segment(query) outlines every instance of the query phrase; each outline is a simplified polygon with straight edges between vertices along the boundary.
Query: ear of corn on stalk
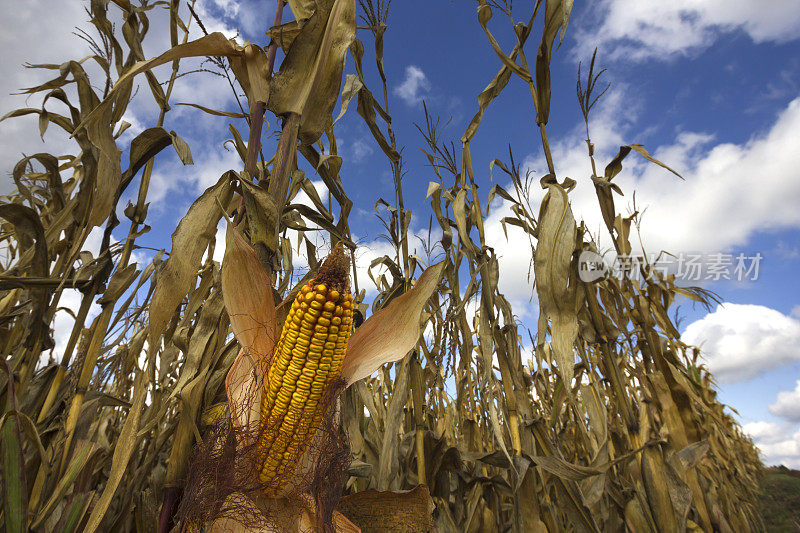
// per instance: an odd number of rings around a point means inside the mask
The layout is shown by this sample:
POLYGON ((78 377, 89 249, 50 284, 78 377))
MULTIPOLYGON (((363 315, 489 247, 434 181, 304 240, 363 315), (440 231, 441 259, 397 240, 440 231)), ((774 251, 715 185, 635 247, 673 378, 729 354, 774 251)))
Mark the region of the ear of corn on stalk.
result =
POLYGON ((325 406, 322 400, 327 387, 339 379, 349 337, 352 330, 353 303, 349 288, 349 259, 341 245, 337 245, 321 267, 318 275, 301 289, 292 305, 281 332, 263 390, 261 408, 261 428, 258 446, 261 462, 260 478, 268 495, 277 495, 292 475, 301 457, 321 422, 325 406))

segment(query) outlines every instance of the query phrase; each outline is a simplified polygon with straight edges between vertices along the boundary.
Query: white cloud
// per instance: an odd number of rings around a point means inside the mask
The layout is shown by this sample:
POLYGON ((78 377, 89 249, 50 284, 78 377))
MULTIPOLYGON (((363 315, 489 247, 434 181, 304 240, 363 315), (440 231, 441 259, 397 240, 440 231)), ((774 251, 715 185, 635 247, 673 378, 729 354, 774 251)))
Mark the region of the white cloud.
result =
POLYGON ((227 150, 220 145, 204 147, 201 143, 194 143, 194 146, 190 146, 195 164, 184 166, 172 152, 170 160, 163 160, 156 166, 151 178, 147 200, 159 209, 165 208, 174 209, 174 201, 163 202, 174 194, 181 193, 187 189, 187 185, 195 191, 190 193, 192 202, 198 194, 214 184, 219 180, 223 173, 229 170, 241 170, 243 164, 237 152, 228 146, 227 150))
POLYGON ((686 185, 671 179, 662 172, 657 177, 652 166, 641 177, 640 198, 650 204, 645 220, 660 229, 662 242, 675 246, 680 242, 684 249, 723 249, 731 246, 744 244, 756 230, 777 229, 800 226, 800 212, 783 208, 787 204, 795 204, 800 198, 800 183, 796 178, 796 169, 800 161, 800 153, 796 149, 796 133, 800 125, 800 97, 789 104, 767 134, 755 137, 743 144, 722 143, 711 147, 698 157, 696 151, 706 146, 708 138, 680 136, 676 144, 657 152, 666 160, 675 164, 682 170, 686 179, 686 185))
MULTIPOLYGON (((324 205, 327 205, 329 192, 328 188, 322 180, 311 180, 311 184, 320 200, 324 205)), ((291 203, 303 204, 314 209, 314 205, 311 199, 303 189, 300 189, 296 196, 291 201, 291 203)), ((312 224, 310 227, 319 227, 312 224)))
POLYGON ((720 382, 730 382, 749 379, 769 370, 800 362, 800 321, 770 308, 758 305, 747 305, 728 303, 718 306, 715 311, 688 325, 681 338, 684 342, 700 347, 711 371, 720 382))
MULTIPOLYGON (((498 259, 499 270, 498 287, 500 291, 510 302, 515 312, 521 316, 529 316, 533 310, 538 309, 538 305, 533 284, 534 279, 531 261, 532 255, 531 242, 529 236, 519 228, 511 225, 507 226, 507 232, 504 232, 501 221, 503 217, 512 216, 512 212, 505 201, 497 208, 491 210, 489 216, 484 223, 484 232, 487 245, 493 248, 498 259)), ((534 215, 538 214, 538 206, 534 206, 534 215)))
POLYGON ((221 264, 223 260, 226 248, 226 239, 227 221, 224 217, 218 224, 215 236, 215 246, 212 259, 220 263, 221 264))
MULTIPOLYGON (((99 255, 105 228, 101 227, 93 227, 85 239, 83 246, 83 250, 91 253, 93 257, 97 258, 99 255)), ((117 241, 112 237, 109 242, 112 244, 117 241)))
POLYGON ((376 266, 370 270, 370 266, 373 260, 384 256, 388 256, 392 259, 396 258, 395 250, 389 243, 384 240, 376 240, 362 245, 356 249, 355 256, 356 271, 359 283, 359 289, 365 289, 367 297, 371 298, 377 294, 377 288, 369 275, 370 271, 376 280, 382 275, 388 275, 391 283, 391 276, 386 268, 381 265, 376 266))
POLYGON ((782 437, 780 429, 781 425, 773 422, 761 421, 757 421, 742 425, 743 429, 751 438, 760 442, 770 444, 779 441, 782 437))
MULTIPOLYGON (((141 133, 143 132, 146 127, 138 117, 130 112, 126 112, 122 118, 122 122, 126 122, 131 125, 117 138, 117 146, 126 146, 141 133)), ((115 134, 119 131, 119 127, 115 130, 115 134)))
MULTIPOLYGON (((236 36, 237 30, 230 24, 243 15, 239 8, 240 0, 211 0, 212 3, 222 10, 222 18, 216 17, 208 6, 210 0, 205 0, 197 3, 194 7, 195 11, 206 29, 209 33, 218 32, 222 32, 226 37, 231 38, 236 36)), ((202 31, 198 26, 194 20, 192 20, 192 38, 197 38, 202 36, 202 31)), ((187 9, 186 11, 181 13, 185 22, 192 18, 187 9)))
MULTIPOLYGON (((40 107, 43 93, 31 96, 13 94, 26 87, 36 86, 57 75, 57 71, 22 68, 24 63, 56 63, 84 57, 89 53, 87 43, 73 34, 75 27, 83 28, 91 35, 97 33, 87 21, 88 17, 84 10, 88 3, 77 1, 55 5, 47 0, 33 0, 21 6, 3 6, 0 10, 0 45, 4 51, 4 60, 0 66, 0 115, 21 107, 40 107), (32 29, 47 28, 47 39, 30 39, 32 29)), ((23 153, 49 152, 57 155, 77 152, 78 148, 58 126, 50 125, 42 141, 39 136, 36 114, 7 120, 0 125, 3 142, 0 146, 0 171, 6 176, 23 153)), ((209 107, 221 109, 230 108, 233 95, 226 79, 206 73, 200 73, 182 77, 176 82, 170 102, 199 102, 209 107)), ((133 124, 116 143, 124 149, 135 135, 155 123, 158 111, 144 77, 136 79, 136 95, 122 119, 133 124)), ((146 57, 154 57, 169 48, 168 11, 162 7, 148 12, 150 28, 143 44, 146 57)), ((203 151, 192 142, 191 133, 208 131, 197 123, 209 120, 208 116, 198 110, 174 105, 167 117, 167 128, 185 113, 191 113, 192 123, 187 132, 178 131, 195 149, 196 159, 203 151)), ((221 31, 231 37, 237 33, 206 10, 200 2, 195 8, 209 31, 221 31)), ((93 82, 96 91, 102 90, 103 77, 93 60, 82 63, 93 82)), ((182 60, 181 72, 199 68, 204 58, 182 60)), ((162 81, 168 78, 171 67, 166 65, 155 69, 156 77, 162 81)), ((47 105, 48 110, 69 115, 58 101, 50 100, 47 105)), ((14 184, 11 180, 1 179, 0 194, 9 193, 14 184)), ((192 40, 203 35, 197 24, 192 19, 190 26, 192 40)), ((76 103, 74 83, 63 87, 72 102, 76 103)), ((121 11, 111 3, 109 7, 109 18, 116 21, 121 11)), ((159 190, 158 175, 154 179, 154 198, 162 197, 166 190, 159 190)), ((180 14, 185 21, 191 20, 188 11, 184 9, 180 14)), ((215 124, 219 126, 219 118, 214 116, 215 124)), ((236 2, 227 2, 233 9, 236 2)), ((123 168, 128 161, 122 160, 123 168)))
MULTIPOLYGON (((59 2, 57 10, 50 0, 32 0, 19 4, 3 2, 0 12, 0 48, 3 52, 3 60, 0 64, 0 117, 17 108, 41 107, 41 97, 15 94, 21 89, 38 85, 58 75, 57 71, 24 68, 23 64, 59 63, 67 60, 87 56, 86 43, 72 34, 76 26, 87 28, 86 16, 81 2, 59 2), (41 33, 46 27, 46 38, 32 37, 41 33)), ((29 115, 24 117, 10 118, 0 124, 0 136, 3 140, 0 146, 0 194, 9 194, 14 182, 6 178, 22 155, 43 152, 59 154, 74 152, 74 145, 60 127, 50 124, 42 143, 37 125, 38 115, 29 115)), ((62 105, 53 101, 47 106, 60 114, 67 114, 62 105)), ((91 62, 84 62, 84 68, 91 69, 91 62)), ((71 94, 68 86, 66 92, 71 94)))
POLYGON ((800 37, 800 4, 795 0, 771 0, 766 3, 749 0, 674 0, 667 2, 660 0, 604 0, 584 18, 586 22, 577 32, 578 52, 582 57, 591 54, 592 49, 598 47, 603 51, 610 51, 613 57, 636 60, 651 58, 665 59, 686 54, 709 47, 724 32, 743 31, 755 42, 787 42, 800 37))
POLYGON ((800 246, 795 244, 791 244, 781 240, 777 244, 774 249, 774 253, 779 257, 785 259, 791 260, 795 259, 800 258, 800 246))
POLYGON ((424 96, 422 95, 430 90, 430 82, 422 69, 414 65, 410 65, 406 67, 405 77, 402 83, 394 89, 394 93, 402 99, 407 105, 412 106, 419 104, 424 96))
POLYGON ((362 162, 365 158, 372 154, 374 150, 371 144, 364 139, 360 138, 355 140, 350 147, 350 151, 352 155, 351 161, 354 163, 358 163, 362 162))
POLYGON ((213 0, 213 3, 224 12, 224 16, 233 18, 237 16, 239 12, 240 8, 238 0, 213 0))
MULTIPOLYGON (((626 196, 614 196, 618 212, 626 215, 632 212, 635 192, 636 208, 642 215, 642 237, 646 249, 651 252, 666 250, 673 252, 718 252, 745 245, 757 231, 786 229, 800 227, 800 211, 794 208, 800 201, 800 180, 796 180, 800 159, 796 136, 800 126, 800 98, 796 98, 781 112, 769 130, 743 143, 714 143, 714 137, 705 133, 688 132, 680 133, 672 144, 659 147, 647 146, 651 154, 677 170, 684 177, 683 181, 632 152, 623 163, 623 171, 614 179, 626 196)), ((577 220, 584 219, 592 233, 603 226, 593 184, 589 179, 591 168, 586 150, 582 123, 562 140, 551 145, 558 176, 571 176, 579 183, 570 196, 577 220)), ((595 145, 599 174, 616 153, 620 145, 635 142, 630 123, 620 122, 619 118, 629 99, 622 89, 611 90, 599 106, 591 123, 591 135, 595 145)), ((522 167, 536 169, 536 176, 544 175, 546 166, 542 156, 527 158, 522 167)), ((542 197, 536 182, 534 198, 542 197)), ((635 248, 638 241, 634 233, 631 240, 635 248)))
MULTIPOLYGON (((205 0, 195 5, 195 10, 209 32, 218 31, 224 31, 227 37, 233 37, 236 32, 234 28, 240 30, 245 34, 240 41, 250 38, 259 38, 272 22, 272 15, 275 9, 275 0, 205 0), (219 17, 213 15, 218 13, 219 17)), ((284 22, 288 19, 284 13, 284 22)))
POLYGON ((794 422, 800 422, 800 380, 798 380, 795 389, 791 391, 783 391, 778 393, 775 403, 769 405, 769 410, 773 415, 778 416, 786 420, 794 422))
POLYGON ((800 468, 800 430, 794 424, 780 424, 763 421, 757 421, 743 425, 743 431, 750 436, 763 455, 763 460, 766 465, 782 465, 795 469, 800 468))

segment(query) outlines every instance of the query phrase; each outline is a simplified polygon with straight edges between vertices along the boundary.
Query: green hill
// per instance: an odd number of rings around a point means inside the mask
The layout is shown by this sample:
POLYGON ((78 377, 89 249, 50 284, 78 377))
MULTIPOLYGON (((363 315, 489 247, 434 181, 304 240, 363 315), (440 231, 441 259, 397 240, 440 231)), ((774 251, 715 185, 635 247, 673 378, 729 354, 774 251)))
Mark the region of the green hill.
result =
POLYGON ((800 532, 800 471, 781 466, 766 468, 762 483, 762 491, 761 500, 763 512, 763 516, 767 531, 778 533, 783 532, 800 532))

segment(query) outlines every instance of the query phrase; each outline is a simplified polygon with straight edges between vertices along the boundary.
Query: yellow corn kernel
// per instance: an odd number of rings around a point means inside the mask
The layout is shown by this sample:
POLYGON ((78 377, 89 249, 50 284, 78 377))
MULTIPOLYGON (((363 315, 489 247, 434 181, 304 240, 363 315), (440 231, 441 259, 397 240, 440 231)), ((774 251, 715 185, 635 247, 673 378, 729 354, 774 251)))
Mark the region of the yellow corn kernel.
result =
POLYGON ((301 288, 289 311, 276 347, 263 390, 261 409, 261 430, 258 445, 261 461, 260 481, 265 484, 268 497, 278 495, 294 472, 301 457, 321 422, 325 406, 319 404, 324 391, 338 379, 351 330, 353 307, 348 278, 349 260, 341 245, 337 245, 321 267, 316 278, 301 288))

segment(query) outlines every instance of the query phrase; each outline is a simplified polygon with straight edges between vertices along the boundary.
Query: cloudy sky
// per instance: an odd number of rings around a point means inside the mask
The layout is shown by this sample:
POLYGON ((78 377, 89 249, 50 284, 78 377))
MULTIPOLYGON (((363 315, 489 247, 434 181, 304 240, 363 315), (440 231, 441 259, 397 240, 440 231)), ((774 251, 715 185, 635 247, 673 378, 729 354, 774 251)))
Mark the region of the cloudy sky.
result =
MULTIPOLYGON (((725 302, 709 311, 680 302, 680 329, 686 341, 701 346, 720 387, 722 400, 738 411, 740 421, 762 450, 767 463, 800 467, 800 247, 800 58, 796 52, 800 38, 800 4, 795 0, 770 0, 768 9, 753 0, 601 0, 593 3, 577 0, 564 43, 554 56, 551 117, 548 130, 557 172, 579 182, 571 197, 575 214, 597 233, 602 222, 591 182, 583 125, 575 94, 578 61, 587 62, 595 46, 610 89, 595 109, 590 129, 600 166, 608 162, 622 145, 638 142, 685 177, 684 181, 632 154, 616 181, 626 193, 616 204, 625 214, 635 207, 642 213, 641 238, 648 253, 669 250, 681 261, 699 257, 704 270, 697 283, 720 294, 725 302), (759 258, 758 269, 738 280, 735 270, 738 258, 759 258)), ((392 3, 384 55, 398 143, 404 147, 406 203, 416 214, 412 226, 417 232, 428 226, 425 192, 433 175, 419 150, 423 142, 413 123, 424 120, 422 105, 450 122, 445 136, 457 140, 476 109, 476 96, 495 75, 499 64, 477 21, 474 2, 404 0, 392 3)), ((22 68, 23 63, 56 63, 88 55, 86 43, 72 35, 75 28, 88 28, 83 1, 33 0, 0 6, 0 46, 5 53, 0 68, 0 115, 18 107, 39 107, 41 99, 10 94, 45 80, 48 73, 22 68)), ((141 242, 155 248, 169 247, 169 234, 191 201, 228 169, 242 169, 237 153, 222 144, 230 136, 227 119, 211 117, 186 106, 174 106, 165 122, 190 144, 196 165, 185 168, 173 154, 159 155, 149 195, 151 231, 141 242)), ((361 254, 362 266, 386 251, 372 206, 379 197, 394 198, 388 166, 353 108, 337 125, 338 152, 344 157, 343 182, 355 204, 350 224, 365 246, 361 254)), ((488 164, 495 157, 506 158, 509 142, 518 161, 539 176, 546 168, 534 122, 528 87, 514 78, 499 100, 492 104, 471 150, 484 195, 489 191, 488 164)), ((528 246, 524 236, 510 232, 506 240, 500 224, 505 206, 496 204, 487 222, 487 237, 501 257, 501 288, 511 297, 524 324, 536 315, 527 278, 528 258, 514 251, 528 246)), ((272 0, 197 0, 197 9, 210 32, 218 30, 261 44, 275 6, 272 0)), ((10 170, 23 153, 72 153, 71 143, 51 126, 41 140, 35 119, 28 117, 0 122, 1 194, 11 190, 10 170)), ((179 79, 171 101, 199 103, 215 109, 238 110, 226 80, 206 74, 190 74, 179 79)), ((133 126, 120 138, 120 147, 157 118, 144 83, 124 118, 133 126)), ((150 58, 169 44, 166 14, 155 9, 144 51, 150 58)), ((505 49, 510 48, 510 36, 499 15, 491 27, 505 49)), ((66 314, 56 325, 57 341, 70 323, 66 314)), ((523 2, 514 3, 520 18, 529 16, 523 2)), ((182 64, 186 71, 204 66, 199 60, 182 64)), ((162 81, 169 74, 162 68, 155 72, 162 81)))

